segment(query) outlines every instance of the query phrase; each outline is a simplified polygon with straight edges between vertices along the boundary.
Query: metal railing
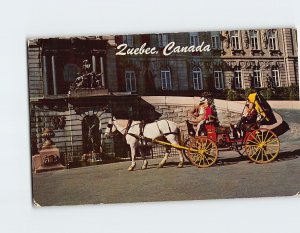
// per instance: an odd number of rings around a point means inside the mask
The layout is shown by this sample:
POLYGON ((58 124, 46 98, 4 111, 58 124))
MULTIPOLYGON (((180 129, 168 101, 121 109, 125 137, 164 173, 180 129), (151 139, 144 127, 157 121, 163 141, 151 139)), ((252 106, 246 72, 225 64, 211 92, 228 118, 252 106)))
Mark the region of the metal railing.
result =
MULTIPOLYGON (((66 142, 63 147, 60 147, 61 163, 68 168, 74 167, 81 166, 82 162, 83 150, 81 145, 77 146, 68 146, 66 142)), ((102 156, 106 158, 111 158, 107 160, 110 161, 115 161, 122 160, 120 161, 126 160, 124 161, 129 160, 131 159, 129 146, 128 148, 124 148, 123 152, 121 154, 120 150, 115 150, 114 146, 113 145, 109 146, 109 148, 107 152, 106 150, 108 145, 107 145, 103 147, 103 152, 102 156), (115 153, 115 152, 119 152, 120 153, 115 153)), ((149 159, 157 158, 161 158, 165 155, 166 151, 166 147, 163 145, 157 144, 153 144, 152 146, 147 148, 143 150, 146 158, 149 159)), ((178 156, 178 152, 175 148, 171 148, 171 151, 169 157, 171 157, 178 156)), ((138 160, 143 159, 137 150, 136 159, 138 160)))

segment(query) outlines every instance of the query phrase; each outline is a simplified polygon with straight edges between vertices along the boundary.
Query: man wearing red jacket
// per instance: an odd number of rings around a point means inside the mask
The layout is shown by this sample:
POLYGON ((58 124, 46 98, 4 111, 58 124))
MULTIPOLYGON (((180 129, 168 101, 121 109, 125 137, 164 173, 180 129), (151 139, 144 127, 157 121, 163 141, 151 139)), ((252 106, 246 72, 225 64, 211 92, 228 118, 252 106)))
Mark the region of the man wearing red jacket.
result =
POLYGON ((209 119, 209 117, 213 115, 213 110, 211 106, 208 102, 207 99, 206 99, 204 103, 204 112, 203 119, 198 123, 196 131, 196 136, 200 136, 204 129, 205 122, 206 123, 209 119))

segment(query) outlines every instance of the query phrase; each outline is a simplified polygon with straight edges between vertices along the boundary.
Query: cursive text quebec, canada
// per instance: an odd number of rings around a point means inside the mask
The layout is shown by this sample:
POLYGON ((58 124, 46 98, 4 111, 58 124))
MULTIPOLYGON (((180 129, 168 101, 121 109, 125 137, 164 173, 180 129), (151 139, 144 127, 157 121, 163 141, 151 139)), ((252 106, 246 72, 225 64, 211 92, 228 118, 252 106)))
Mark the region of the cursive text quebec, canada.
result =
MULTIPOLYGON (((180 46, 175 44, 175 42, 170 42, 163 48, 162 52, 164 56, 168 56, 174 53, 184 53, 205 52, 209 52, 211 49, 210 45, 203 42, 199 45, 197 46, 193 45, 189 46, 180 46)), ((116 55, 151 55, 158 54, 159 52, 156 47, 146 47, 146 42, 139 47, 137 48, 128 47, 128 45, 126 44, 121 44, 117 46, 117 50, 116 55)))

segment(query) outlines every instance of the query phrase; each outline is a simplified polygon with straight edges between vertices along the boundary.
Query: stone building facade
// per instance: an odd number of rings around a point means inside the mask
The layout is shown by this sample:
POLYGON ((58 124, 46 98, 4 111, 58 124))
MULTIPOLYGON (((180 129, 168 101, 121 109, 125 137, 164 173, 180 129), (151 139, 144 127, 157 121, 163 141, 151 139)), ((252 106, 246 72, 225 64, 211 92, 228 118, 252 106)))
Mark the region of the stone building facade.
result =
POLYGON ((218 92, 225 89, 242 89, 251 88, 260 89, 270 86, 275 87, 287 87, 293 84, 298 84, 298 66, 297 35, 295 29, 266 29, 262 30, 241 30, 185 33, 154 34, 148 35, 125 35, 116 37, 117 44, 126 43, 132 48, 140 47, 144 42, 151 47, 157 47, 160 53, 152 55, 127 56, 117 57, 118 70, 119 90, 135 92, 141 95, 166 95, 170 94, 174 95, 179 94, 190 96, 198 94, 205 91, 218 92), (175 42, 176 46, 198 46, 202 43, 209 44, 211 48, 211 52, 178 53, 164 56, 162 52, 163 48, 170 42, 175 42))
MULTIPOLYGON (((28 78, 30 105, 30 126, 32 155, 36 154, 41 147, 43 140, 41 136, 44 128, 53 128, 56 135, 53 139, 66 161, 71 161, 75 158, 94 151, 99 152, 103 150, 108 156, 127 157, 127 150, 122 138, 104 140, 101 137, 112 114, 119 118, 143 119, 147 121, 153 121, 159 119, 169 119, 181 124, 187 117, 187 112, 195 103, 188 96, 199 96, 206 92, 212 92, 216 95, 226 89, 264 88, 270 85, 274 87, 287 87, 293 84, 298 84, 297 36, 295 29, 272 29, 268 30, 249 30, 156 34, 97 37, 56 38, 28 40, 28 78), (76 90, 69 89, 82 72, 82 63, 85 59, 90 65, 90 71, 96 74, 101 84, 97 87, 91 86, 76 90), (211 48, 210 52, 175 53, 168 56, 163 56, 163 49, 169 42, 174 42, 178 46, 198 46, 202 43, 209 44, 211 48), (146 47, 156 47, 159 53, 151 55, 130 55, 116 56, 117 46, 124 43, 130 48, 137 48, 146 43, 146 47), (178 105, 178 99, 173 103, 162 103, 161 100, 175 95, 184 96, 178 105), (108 105, 110 112, 106 112, 108 105), (158 97, 158 101, 152 100, 158 97)), ((184 131, 186 126, 182 125, 184 131)))
MULTIPOLYGON (((114 42, 114 37, 95 37, 91 38, 83 37, 81 38, 60 38, 29 40, 28 45, 28 67, 30 107, 30 117, 31 149, 32 155, 36 154, 41 147, 43 142, 42 135, 44 128, 53 128, 56 136, 53 140, 64 156, 65 160, 73 157, 80 156, 91 151, 100 152, 101 138, 101 130, 106 127, 105 123, 110 119, 110 115, 102 110, 109 104, 113 105, 114 99, 107 97, 108 90, 107 86, 116 87, 116 76, 114 42), (76 92, 70 93, 70 87, 81 74, 82 69, 83 60, 87 60, 91 65, 90 70, 99 76, 99 81, 102 85, 97 88, 84 88, 83 92, 76 92)), ((107 143, 113 147, 113 140, 107 143)))

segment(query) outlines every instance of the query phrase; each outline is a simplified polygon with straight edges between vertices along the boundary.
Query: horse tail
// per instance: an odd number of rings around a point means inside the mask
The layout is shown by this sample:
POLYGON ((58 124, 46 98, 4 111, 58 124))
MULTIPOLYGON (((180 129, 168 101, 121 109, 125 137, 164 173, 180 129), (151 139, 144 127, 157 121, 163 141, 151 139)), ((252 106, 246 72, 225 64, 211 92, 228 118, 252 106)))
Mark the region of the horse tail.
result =
POLYGON ((179 129, 178 125, 176 131, 178 132, 176 132, 178 136, 178 143, 179 145, 183 145, 182 141, 183 143, 183 138, 182 137, 180 127, 179 129))

